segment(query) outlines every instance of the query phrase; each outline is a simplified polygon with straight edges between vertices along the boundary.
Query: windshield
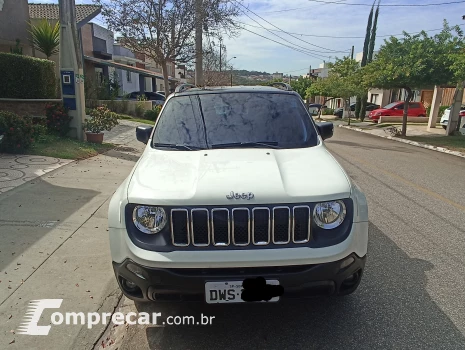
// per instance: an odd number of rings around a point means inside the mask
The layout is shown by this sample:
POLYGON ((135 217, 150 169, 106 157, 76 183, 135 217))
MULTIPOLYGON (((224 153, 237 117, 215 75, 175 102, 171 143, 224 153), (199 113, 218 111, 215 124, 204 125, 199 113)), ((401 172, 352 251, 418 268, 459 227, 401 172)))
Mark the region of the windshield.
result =
POLYGON ((389 109, 397 105, 398 103, 399 102, 395 102, 391 103, 383 107, 385 109, 389 109))
POLYGON ((156 127, 153 138, 153 145, 162 144, 185 145, 198 148, 217 148, 222 145, 230 147, 235 145, 243 147, 265 147, 271 143, 278 148, 298 148, 315 146, 318 142, 317 134, 303 105, 298 97, 294 95, 278 93, 247 93, 229 93, 207 94, 175 97, 169 100, 162 113, 156 127))

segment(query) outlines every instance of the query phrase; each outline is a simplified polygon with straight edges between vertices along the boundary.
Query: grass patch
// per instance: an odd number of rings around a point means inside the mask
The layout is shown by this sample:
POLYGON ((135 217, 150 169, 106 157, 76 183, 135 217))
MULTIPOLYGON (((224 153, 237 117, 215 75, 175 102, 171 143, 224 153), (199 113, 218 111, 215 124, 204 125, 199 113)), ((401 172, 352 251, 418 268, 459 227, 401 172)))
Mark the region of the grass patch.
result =
POLYGON ((465 151, 465 136, 435 136, 431 137, 425 136, 415 136, 405 137, 406 139, 414 141, 432 145, 438 147, 443 147, 451 150, 463 152, 465 151))
POLYGON ((32 148, 27 151, 28 154, 67 159, 83 159, 95 156, 108 150, 113 149, 115 145, 106 143, 102 144, 97 144, 82 142, 72 139, 59 137, 52 135, 46 135, 38 142, 33 145, 32 148))
POLYGON ((154 125, 155 122, 151 120, 138 118, 132 118, 131 121, 137 122, 150 125, 154 125))
POLYGON ((120 119, 127 120, 131 120, 134 118, 128 115, 122 114, 118 114, 117 118, 120 119))
POLYGON ((153 125, 154 123, 154 121, 146 119, 140 118, 136 118, 128 115, 120 114, 117 117, 118 119, 127 120, 135 122, 144 123, 144 124, 153 125))
MULTIPOLYGON (((383 123, 381 124, 374 124, 375 127, 380 128, 392 126, 402 126, 402 123, 383 123)), ((407 125, 408 125, 427 126, 429 124, 427 123, 407 123, 407 125)), ((440 127, 442 128, 441 124, 437 123, 436 126, 436 127, 440 127)))

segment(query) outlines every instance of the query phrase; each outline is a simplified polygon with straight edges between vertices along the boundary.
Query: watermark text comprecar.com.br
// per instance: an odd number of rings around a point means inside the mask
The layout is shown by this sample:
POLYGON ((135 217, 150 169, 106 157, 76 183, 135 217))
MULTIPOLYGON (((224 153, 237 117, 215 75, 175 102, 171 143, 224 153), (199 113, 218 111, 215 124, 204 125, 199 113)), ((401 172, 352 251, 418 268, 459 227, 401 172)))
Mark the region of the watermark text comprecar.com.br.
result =
POLYGON ((63 299, 43 299, 30 302, 24 321, 18 329, 17 334, 36 335, 48 335, 52 326, 69 325, 86 325, 89 330, 99 324, 106 325, 110 323, 117 325, 130 324, 128 325, 167 326, 192 325, 211 325, 215 317, 201 314, 197 317, 193 316, 169 316, 165 318, 158 312, 149 313, 145 312, 130 312, 126 313, 118 312, 113 313, 81 312, 52 312, 50 319, 50 325, 44 326, 39 326, 38 324, 42 314, 45 309, 57 309, 61 307, 63 299))

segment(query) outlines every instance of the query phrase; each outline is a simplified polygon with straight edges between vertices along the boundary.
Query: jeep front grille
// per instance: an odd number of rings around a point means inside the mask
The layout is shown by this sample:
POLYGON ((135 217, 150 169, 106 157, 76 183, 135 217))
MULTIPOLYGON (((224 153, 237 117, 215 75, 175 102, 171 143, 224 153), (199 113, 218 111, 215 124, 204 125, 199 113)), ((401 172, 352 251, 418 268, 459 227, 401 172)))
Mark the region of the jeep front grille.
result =
POLYGON ((225 208, 195 208, 190 210, 178 208, 171 210, 171 238, 174 246, 183 247, 192 245, 198 247, 207 247, 212 245, 218 247, 225 247, 231 245, 239 247, 252 245, 261 246, 272 244, 283 245, 294 243, 301 244, 309 242, 311 233, 311 215, 309 206, 276 206, 271 208, 265 207, 256 207, 252 208, 240 207, 231 209, 225 208))

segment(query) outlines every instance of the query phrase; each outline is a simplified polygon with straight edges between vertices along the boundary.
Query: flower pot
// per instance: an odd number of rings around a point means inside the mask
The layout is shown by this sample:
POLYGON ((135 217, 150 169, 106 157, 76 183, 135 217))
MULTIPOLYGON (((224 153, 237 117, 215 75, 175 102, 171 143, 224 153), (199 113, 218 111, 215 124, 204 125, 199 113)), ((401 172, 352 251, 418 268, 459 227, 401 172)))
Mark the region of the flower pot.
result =
POLYGON ((86 132, 86 136, 87 142, 101 144, 103 143, 104 133, 96 133, 86 132))

